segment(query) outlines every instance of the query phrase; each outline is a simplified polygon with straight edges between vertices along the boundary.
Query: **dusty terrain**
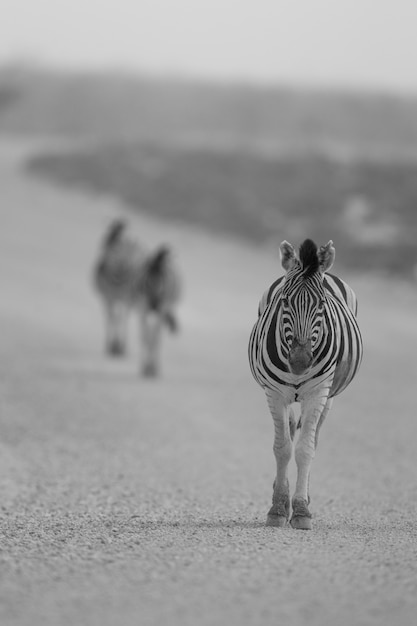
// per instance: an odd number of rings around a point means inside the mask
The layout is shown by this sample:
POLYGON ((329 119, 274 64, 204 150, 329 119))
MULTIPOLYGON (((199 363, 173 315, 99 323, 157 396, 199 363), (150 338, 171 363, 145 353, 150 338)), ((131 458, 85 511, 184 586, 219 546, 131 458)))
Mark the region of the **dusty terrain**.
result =
POLYGON ((131 325, 131 352, 125 361, 110 361, 103 355, 101 310, 90 286, 90 270, 101 233, 112 216, 123 210, 112 198, 65 192, 25 177, 19 169, 22 147, 3 142, 0 152, 1 228, 0 378, 1 388, 0 440, 0 623, 5 626, 140 625, 318 625, 402 625, 414 623, 417 609, 417 425, 415 408, 417 325, 417 290, 410 285, 362 276, 347 276, 359 295, 361 324, 365 341, 365 357, 359 377, 336 402, 324 427, 311 479, 313 530, 309 532, 264 527, 273 481, 272 424, 261 389, 251 379, 246 357, 247 339, 262 291, 280 270, 276 254, 143 218, 130 217, 135 231, 153 245, 166 240, 175 245, 185 281, 181 336, 164 341, 164 372, 159 382, 139 379, 135 321, 131 325))

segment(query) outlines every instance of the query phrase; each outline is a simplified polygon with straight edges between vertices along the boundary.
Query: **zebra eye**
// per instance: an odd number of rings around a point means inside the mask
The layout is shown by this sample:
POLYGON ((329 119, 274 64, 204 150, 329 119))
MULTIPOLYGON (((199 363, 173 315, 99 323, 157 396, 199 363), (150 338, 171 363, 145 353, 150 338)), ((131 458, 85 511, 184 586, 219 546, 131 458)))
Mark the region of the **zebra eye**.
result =
POLYGON ((288 298, 286 297, 282 297, 282 302, 284 306, 288 306, 288 298))

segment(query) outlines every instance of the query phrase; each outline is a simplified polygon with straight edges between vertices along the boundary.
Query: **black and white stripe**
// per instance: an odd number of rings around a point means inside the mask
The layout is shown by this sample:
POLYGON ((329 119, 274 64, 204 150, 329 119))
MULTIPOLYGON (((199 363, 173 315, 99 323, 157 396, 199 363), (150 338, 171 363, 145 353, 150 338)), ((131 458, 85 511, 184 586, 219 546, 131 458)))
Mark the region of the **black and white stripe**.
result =
POLYGON ((268 524, 283 525, 289 517, 289 501, 287 467, 291 455, 295 424, 291 404, 299 401, 301 405, 301 415, 298 425, 302 430, 294 452, 298 468, 297 486, 293 499, 292 525, 299 528, 310 527, 308 483, 311 461, 314 455, 320 427, 331 406, 332 398, 343 391, 356 376, 362 357, 362 339, 356 319, 357 301, 354 292, 343 280, 326 272, 333 264, 335 253, 332 241, 319 249, 310 239, 301 245, 298 259, 291 244, 284 242, 280 246, 282 262, 286 274, 275 281, 264 294, 259 304, 258 319, 253 328, 249 342, 249 362, 254 379, 265 389, 275 426, 275 442, 274 447, 277 463, 277 476, 274 488, 273 505, 268 516, 268 524))

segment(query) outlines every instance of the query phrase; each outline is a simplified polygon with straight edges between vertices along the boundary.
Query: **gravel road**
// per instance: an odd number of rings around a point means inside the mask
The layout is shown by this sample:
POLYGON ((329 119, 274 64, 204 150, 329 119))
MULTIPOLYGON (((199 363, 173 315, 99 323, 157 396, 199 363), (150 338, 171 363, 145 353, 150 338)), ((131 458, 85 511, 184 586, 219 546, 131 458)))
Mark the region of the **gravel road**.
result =
POLYGON ((111 198, 65 192, 26 177, 19 168, 23 147, 5 144, 0 151, 1 224, 0 383, 0 623, 5 626, 143 626, 275 625, 398 626, 415 623, 417 612, 417 423, 415 406, 417 325, 417 291, 408 285, 360 276, 349 278, 358 293, 366 353, 360 376, 336 402, 324 427, 312 474, 312 532, 264 527, 273 481, 272 424, 263 394, 251 378, 246 357, 246 343, 262 290, 280 272, 277 252, 264 251, 182 227, 168 226, 141 216, 129 218, 138 234, 152 244, 170 240, 176 248, 187 286, 180 316, 183 330, 178 338, 165 337, 163 377, 158 382, 139 379, 135 323, 132 319, 130 355, 123 361, 108 361, 103 354, 101 312, 90 286, 89 273, 100 236, 110 217, 124 210, 111 198))

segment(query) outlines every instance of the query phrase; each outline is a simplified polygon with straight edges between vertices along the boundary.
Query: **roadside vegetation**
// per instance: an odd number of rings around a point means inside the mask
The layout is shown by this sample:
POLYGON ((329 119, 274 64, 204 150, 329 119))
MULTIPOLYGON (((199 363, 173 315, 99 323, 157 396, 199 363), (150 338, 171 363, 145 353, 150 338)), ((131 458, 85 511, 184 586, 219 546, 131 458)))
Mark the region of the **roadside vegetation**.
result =
POLYGON ((243 238, 257 245, 276 245, 277 240, 290 239, 295 245, 308 235, 321 244, 333 238, 338 252, 338 262, 352 269, 363 269, 413 277, 417 263, 417 99, 384 94, 333 93, 298 89, 210 84, 119 75, 62 74, 44 70, 11 67, 0 70, 0 94, 19 93, 18 99, 8 101, 0 116, 0 133, 27 138, 51 137, 63 139, 62 149, 45 148, 26 163, 30 172, 64 185, 117 196, 132 209, 196 225, 217 233, 243 238))

